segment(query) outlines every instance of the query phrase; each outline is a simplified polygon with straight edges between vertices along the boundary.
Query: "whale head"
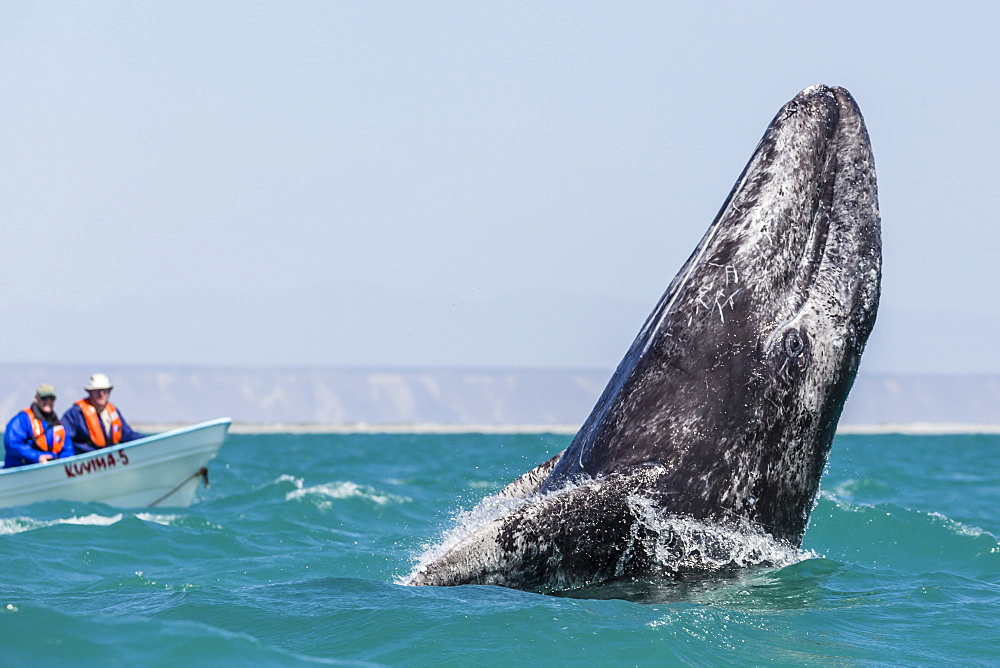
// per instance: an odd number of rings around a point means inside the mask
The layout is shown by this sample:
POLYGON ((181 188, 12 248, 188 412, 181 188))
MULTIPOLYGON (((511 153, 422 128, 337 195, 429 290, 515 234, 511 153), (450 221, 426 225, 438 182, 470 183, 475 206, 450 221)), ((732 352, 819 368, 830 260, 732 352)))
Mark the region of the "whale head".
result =
POLYGON ((867 131, 857 104, 845 89, 820 85, 808 88, 780 108, 711 226, 650 315, 582 429, 542 487, 550 491, 580 478, 604 476, 636 466, 662 465, 669 473, 652 493, 660 495, 663 506, 679 514, 720 521, 748 521, 779 539, 800 543, 840 415, 876 317, 881 277, 881 235, 874 164, 867 131))

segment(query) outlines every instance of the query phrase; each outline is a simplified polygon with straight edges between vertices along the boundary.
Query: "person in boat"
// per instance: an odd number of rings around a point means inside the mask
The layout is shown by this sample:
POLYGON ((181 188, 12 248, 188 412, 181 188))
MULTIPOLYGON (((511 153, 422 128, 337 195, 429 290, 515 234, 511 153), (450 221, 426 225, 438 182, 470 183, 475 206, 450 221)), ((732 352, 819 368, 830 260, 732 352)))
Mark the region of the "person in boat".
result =
POLYGON ((56 398, 55 388, 49 384, 41 384, 37 388, 33 404, 18 413, 7 423, 4 437, 5 453, 4 468, 11 468, 29 464, 44 463, 54 459, 69 457, 75 454, 73 443, 66 437, 66 431, 54 409, 56 398))
POLYGON ((85 389, 89 396, 75 402, 61 417, 67 433, 67 440, 71 442, 76 453, 88 452, 96 449, 140 439, 145 436, 133 430, 120 412, 109 400, 113 386, 108 376, 102 373, 94 373, 85 389))

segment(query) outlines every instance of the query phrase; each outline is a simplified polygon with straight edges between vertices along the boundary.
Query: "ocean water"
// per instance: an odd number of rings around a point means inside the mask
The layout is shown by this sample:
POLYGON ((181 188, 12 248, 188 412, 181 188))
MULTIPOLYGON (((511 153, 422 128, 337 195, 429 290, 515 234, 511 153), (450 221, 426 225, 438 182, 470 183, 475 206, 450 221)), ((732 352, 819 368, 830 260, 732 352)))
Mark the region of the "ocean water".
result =
POLYGON ((849 665, 1000 664, 1000 436, 851 435, 837 437, 800 558, 789 565, 696 583, 616 586, 557 597, 487 586, 409 587, 398 584, 426 549, 438 543, 455 515, 569 444, 569 437, 553 435, 233 435, 210 468, 212 485, 187 509, 119 510, 100 504, 51 502, 0 511, 0 663, 6 665, 315 665, 660 665, 849 665))

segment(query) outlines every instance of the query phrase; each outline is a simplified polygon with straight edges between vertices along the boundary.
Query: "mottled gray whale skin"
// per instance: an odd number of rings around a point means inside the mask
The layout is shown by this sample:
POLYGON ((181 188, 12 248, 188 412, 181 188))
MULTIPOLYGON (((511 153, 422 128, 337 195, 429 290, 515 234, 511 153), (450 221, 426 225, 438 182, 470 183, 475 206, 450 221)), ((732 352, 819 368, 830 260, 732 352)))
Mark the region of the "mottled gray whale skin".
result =
POLYGON ((755 543, 734 555, 732 536, 764 537, 791 549, 800 546, 838 421, 876 317, 881 278, 881 241, 875 169, 867 131, 858 106, 846 89, 819 85, 805 89, 778 112, 713 223, 643 326, 584 425, 565 452, 518 479, 492 500, 501 510, 410 575, 408 585, 491 584, 542 591, 586 585, 611 579, 672 575, 769 562, 768 550, 755 543))

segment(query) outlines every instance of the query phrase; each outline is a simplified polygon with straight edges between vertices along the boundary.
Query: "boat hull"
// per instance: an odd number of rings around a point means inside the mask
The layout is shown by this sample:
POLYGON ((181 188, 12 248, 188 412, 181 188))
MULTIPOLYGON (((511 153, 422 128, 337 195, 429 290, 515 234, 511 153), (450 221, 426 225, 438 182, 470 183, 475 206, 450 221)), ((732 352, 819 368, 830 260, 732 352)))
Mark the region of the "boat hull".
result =
POLYGON ((188 506, 192 503, 199 481, 207 479, 207 463, 215 457, 225 440, 231 422, 227 417, 47 463, 0 470, 0 508, 25 505, 46 500, 65 500, 87 502, 99 502, 118 507, 188 506))

